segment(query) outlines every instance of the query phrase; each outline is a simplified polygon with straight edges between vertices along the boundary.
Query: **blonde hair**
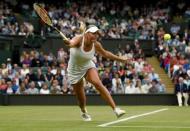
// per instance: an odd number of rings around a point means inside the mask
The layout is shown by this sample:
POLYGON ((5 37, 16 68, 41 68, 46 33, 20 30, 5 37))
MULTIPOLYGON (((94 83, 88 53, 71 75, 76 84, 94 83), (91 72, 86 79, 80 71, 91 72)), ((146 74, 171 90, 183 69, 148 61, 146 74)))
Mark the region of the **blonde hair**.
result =
POLYGON ((86 24, 82 21, 80 21, 80 28, 79 26, 80 33, 84 34, 84 33, 86 30, 86 24))

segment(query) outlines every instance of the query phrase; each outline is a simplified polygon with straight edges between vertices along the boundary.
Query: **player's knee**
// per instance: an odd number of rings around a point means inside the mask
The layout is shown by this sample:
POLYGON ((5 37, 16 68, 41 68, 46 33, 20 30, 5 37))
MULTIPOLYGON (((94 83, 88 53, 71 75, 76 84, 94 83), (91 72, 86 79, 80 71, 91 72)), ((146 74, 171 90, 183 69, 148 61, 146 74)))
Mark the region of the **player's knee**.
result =
POLYGON ((92 83, 95 87, 101 87, 102 86, 102 82, 100 81, 96 81, 92 83))

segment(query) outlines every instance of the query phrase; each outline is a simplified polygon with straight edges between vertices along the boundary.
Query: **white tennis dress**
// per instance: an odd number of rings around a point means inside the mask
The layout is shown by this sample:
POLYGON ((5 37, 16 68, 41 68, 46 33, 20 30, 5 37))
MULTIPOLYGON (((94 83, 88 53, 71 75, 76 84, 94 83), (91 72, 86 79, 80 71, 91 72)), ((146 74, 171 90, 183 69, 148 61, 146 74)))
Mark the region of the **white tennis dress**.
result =
POLYGON ((79 48, 75 47, 77 48, 70 48, 70 59, 68 63, 68 69, 67 67, 68 74, 68 78, 71 83, 71 84, 75 84, 83 78, 83 77, 86 73, 88 69, 92 68, 96 68, 95 64, 92 60, 94 56, 95 52, 94 42, 92 48, 89 52, 88 50, 88 52, 84 51, 83 46, 84 48, 84 37, 83 35, 82 43, 80 47, 79 48))

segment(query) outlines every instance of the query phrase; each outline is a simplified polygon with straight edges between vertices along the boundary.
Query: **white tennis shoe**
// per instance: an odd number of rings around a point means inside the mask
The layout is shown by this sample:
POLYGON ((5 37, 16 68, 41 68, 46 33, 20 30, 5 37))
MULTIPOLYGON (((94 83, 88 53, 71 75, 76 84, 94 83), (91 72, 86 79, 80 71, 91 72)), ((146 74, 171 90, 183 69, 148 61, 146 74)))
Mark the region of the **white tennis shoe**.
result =
POLYGON ((119 118, 125 114, 126 113, 125 110, 121 110, 120 108, 115 108, 114 111, 115 115, 116 113, 117 118, 119 118))
POLYGON ((84 121, 92 121, 91 116, 87 113, 83 113, 82 111, 81 116, 84 121))

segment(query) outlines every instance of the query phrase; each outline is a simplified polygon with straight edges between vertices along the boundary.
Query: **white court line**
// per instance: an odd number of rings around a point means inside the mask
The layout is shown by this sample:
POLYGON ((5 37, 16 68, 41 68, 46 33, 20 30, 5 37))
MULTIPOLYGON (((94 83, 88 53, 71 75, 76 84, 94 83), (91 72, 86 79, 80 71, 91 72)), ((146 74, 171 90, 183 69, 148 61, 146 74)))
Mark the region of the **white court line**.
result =
POLYGON ((121 119, 114 121, 106 123, 99 125, 97 126, 101 127, 105 127, 109 125, 115 124, 121 122, 126 121, 140 117, 149 115, 164 111, 168 110, 168 108, 165 108, 157 110, 154 111, 141 114, 132 116, 122 119, 121 119))
POLYGON ((190 127, 186 126, 110 126, 108 127, 121 128, 163 128, 176 129, 190 129, 190 127))

